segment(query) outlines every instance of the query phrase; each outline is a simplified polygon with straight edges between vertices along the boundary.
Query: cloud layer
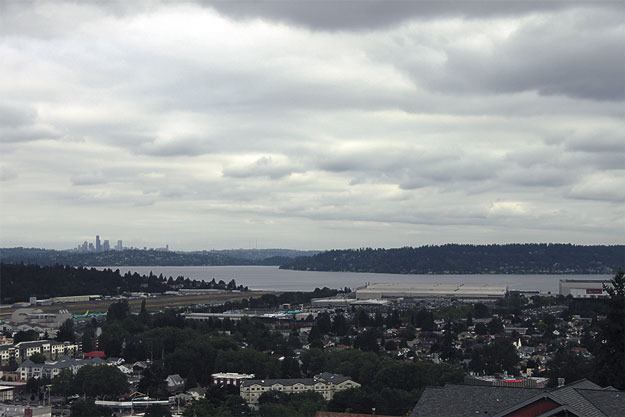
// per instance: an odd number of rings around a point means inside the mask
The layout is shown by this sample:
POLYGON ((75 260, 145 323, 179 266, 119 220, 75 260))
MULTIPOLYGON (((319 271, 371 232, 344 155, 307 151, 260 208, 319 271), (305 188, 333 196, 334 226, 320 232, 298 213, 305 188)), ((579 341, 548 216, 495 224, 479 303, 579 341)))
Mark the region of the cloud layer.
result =
POLYGON ((333 4, 324 2, 8 2, 0 4, 0 245, 70 246, 95 234, 141 246, 167 244, 180 249, 243 247, 258 240, 260 246, 313 248, 414 245, 449 242, 566 241, 585 243, 623 243, 625 186, 624 70, 625 10, 620 2, 341 2, 333 4))

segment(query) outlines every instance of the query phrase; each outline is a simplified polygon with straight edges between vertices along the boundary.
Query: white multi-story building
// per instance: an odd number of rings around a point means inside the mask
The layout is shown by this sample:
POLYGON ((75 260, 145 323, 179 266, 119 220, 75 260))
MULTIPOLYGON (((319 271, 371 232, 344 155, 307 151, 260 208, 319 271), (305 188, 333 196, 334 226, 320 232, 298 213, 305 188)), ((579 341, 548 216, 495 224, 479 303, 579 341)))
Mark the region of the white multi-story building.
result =
POLYGON ((242 381, 252 379, 256 376, 253 374, 245 374, 226 372, 228 373, 215 373, 211 375, 213 380, 213 384, 222 386, 231 385, 236 386, 240 385, 242 381))
POLYGON ((88 359, 63 358, 63 359, 56 361, 47 361, 43 364, 35 363, 28 359, 21 364, 18 368, 17 371, 22 381, 26 381, 32 378, 38 378, 46 377, 52 379, 64 370, 69 370, 75 375, 82 366, 98 366, 108 364, 103 360, 98 358, 88 359))
POLYGON ((79 350, 79 345, 67 342, 62 342, 46 340, 40 340, 38 341, 31 341, 21 342, 15 345, 15 348, 19 350, 19 356, 24 359, 28 358, 32 355, 38 353, 53 359, 68 355, 75 355, 79 350))
POLYGON ((13 345, 0 345, 0 362, 3 364, 9 363, 13 359, 16 363, 19 362, 20 356, 20 350, 13 345))
POLYGON ((341 375, 328 373, 321 373, 312 378, 298 379, 277 379, 255 380, 245 380, 241 381, 240 390, 240 394, 247 404, 253 407, 257 407, 259 398, 264 392, 275 391, 291 394, 312 391, 319 393, 327 401, 331 400, 336 392, 359 387, 361 386, 349 377, 341 375))

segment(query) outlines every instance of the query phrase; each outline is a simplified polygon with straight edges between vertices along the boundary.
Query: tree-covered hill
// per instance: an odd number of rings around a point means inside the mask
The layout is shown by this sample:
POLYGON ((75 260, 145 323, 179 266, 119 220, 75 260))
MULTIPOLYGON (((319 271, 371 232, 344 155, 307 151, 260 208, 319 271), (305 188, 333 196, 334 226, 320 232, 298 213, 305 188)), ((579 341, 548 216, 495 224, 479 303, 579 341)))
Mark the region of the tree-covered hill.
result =
POLYGON ((317 253, 284 249, 268 249, 246 250, 242 249, 184 252, 130 249, 121 251, 89 252, 64 251, 34 248, 0 248, 0 260, 4 263, 21 263, 43 265, 54 265, 59 264, 77 266, 213 266, 236 265, 280 265, 297 256, 311 255, 317 253))
POLYGON ((517 244, 495 245, 468 245, 450 244, 439 246, 408 247, 389 249, 375 249, 369 248, 325 251, 310 257, 299 257, 281 266, 285 269, 325 271, 337 271, 415 274, 539 274, 543 273, 550 274, 603 274, 612 273, 625 267, 625 245, 606 246, 602 245, 585 246, 566 244, 517 244))
POLYGON ((129 272, 123 275, 117 270, 106 269, 102 270, 57 265, 53 266, 46 266, 0 263, 0 286, 2 298, 2 303, 10 303, 20 301, 26 301, 33 296, 42 299, 60 296, 83 295, 116 295, 130 291, 156 293, 183 288, 246 290, 241 286, 237 286, 234 280, 227 283, 223 282, 191 280, 183 277, 167 277, 152 275, 141 275, 129 272))

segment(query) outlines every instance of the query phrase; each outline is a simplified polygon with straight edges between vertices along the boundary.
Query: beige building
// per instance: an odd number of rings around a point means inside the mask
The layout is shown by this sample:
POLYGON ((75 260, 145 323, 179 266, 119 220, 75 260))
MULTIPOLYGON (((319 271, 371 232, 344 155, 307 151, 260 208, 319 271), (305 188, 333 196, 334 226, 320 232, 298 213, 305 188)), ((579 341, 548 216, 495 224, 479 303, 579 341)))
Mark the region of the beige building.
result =
POLYGON ((42 354, 48 358, 55 359, 64 356, 74 356, 79 350, 79 345, 66 342, 62 342, 47 340, 40 340, 38 341, 31 341, 21 342, 15 345, 15 347, 19 352, 19 356, 24 360, 36 353, 42 354))
POLYGON ((12 401, 14 397, 14 387, 10 386, 6 386, 0 385, 0 400, 1 402, 12 401))
POLYGON ((242 380, 240 386, 240 394, 247 404, 253 407, 257 406, 259 397, 265 392, 272 391, 277 391, 292 394, 313 391, 319 393, 327 401, 331 400, 336 392, 359 387, 361 386, 348 377, 342 375, 327 373, 320 373, 313 378, 297 379, 277 379, 255 380, 242 380))
POLYGON ((0 345, 0 361, 3 365, 9 363, 13 359, 17 363, 19 363, 20 355, 19 349, 12 345, 0 345))

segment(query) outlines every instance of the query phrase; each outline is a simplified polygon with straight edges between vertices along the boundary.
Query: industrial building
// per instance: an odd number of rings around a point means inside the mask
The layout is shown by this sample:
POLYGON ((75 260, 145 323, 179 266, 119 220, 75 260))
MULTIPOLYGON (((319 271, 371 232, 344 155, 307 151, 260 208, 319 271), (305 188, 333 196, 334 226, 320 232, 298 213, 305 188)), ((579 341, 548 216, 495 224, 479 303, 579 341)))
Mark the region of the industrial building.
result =
POLYGON ((415 283, 375 283, 356 290, 356 299, 383 299, 387 298, 394 299, 405 298, 421 299, 450 298, 472 300, 483 300, 504 298, 507 292, 507 287, 503 286, 481 285, 447 284, 431 283, 433 284, 415 283))
POLYGON ((564 279, 559 281, 559 294, 563 296, 571 296, 574 298, 600 298, 607 297, 608 293, 604 290, 604 285, 611 287, 611 282, 608 280, 586 280, 564 279))

